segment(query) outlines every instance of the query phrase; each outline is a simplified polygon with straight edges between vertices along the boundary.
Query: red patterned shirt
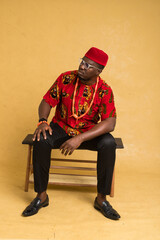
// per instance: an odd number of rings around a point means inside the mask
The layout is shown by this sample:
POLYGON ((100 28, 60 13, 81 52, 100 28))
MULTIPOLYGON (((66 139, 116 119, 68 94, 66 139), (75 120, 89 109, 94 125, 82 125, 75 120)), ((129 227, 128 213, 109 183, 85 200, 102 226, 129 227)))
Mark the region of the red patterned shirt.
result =
MULTIPOLYGON (((58 123, 65 131, 68 135, 73 136, 83 132, 87 131, 97 124, 100 119, 103 120, 110 117, 116 117, 116 111, 114 103, 114 98, 113 93, 111 89, 104 80, 103 81, 100 77, 97 90, 94 101, 88 113, 79 119, 75 119, 72 115, 72 107, 73 95, 75 87, 75 84, 77 80, 77 75, 78 71, 77 70, 73 71, 69 71, 61 74, 52 86, 44 96, 43 99, 52 107, 58 106, 56 108, 55 115, 52 120, 54 123, 58 123)), ((77 115, 80 116, 85 113, 90 105, 94 92, 96 83, 92 85, 86 85, 79 81, 76 93, 75 100, 74 110, 77 115)))

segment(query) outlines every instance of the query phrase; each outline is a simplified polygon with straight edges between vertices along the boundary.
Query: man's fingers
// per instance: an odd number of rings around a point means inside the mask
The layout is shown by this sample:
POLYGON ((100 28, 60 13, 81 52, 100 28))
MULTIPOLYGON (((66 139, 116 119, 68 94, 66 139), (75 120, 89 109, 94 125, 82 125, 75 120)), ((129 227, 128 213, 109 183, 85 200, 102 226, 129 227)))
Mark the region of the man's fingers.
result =
POLYGON ((66 150, 65 155, 71 155, 73 153, 74 149, 67 149, 67 152, 66 150))
POLYGON ((63 143, 60 147, 61 153, 65 155, 67 154, 68 150, 66 145, 64 144, 63 143))
POLYGON ((70 150, 69 155, 71 155, 72 154, 74 150, 70 150))
POLYGON ((64 154, 66 157, 69 153, 69 150, 67 149, 64 154))
POLYGON ((48 138, 47 137, 46 134, 46 130, 44 128, 42 131, 44 139, 48 138))
POLYGON ((41 128, 37 133, 37 141, 40 141, 40 133, 42 132, 41 128))
POLYGON ((62 150, 64 148, 65 144, 63 143, 60 147, 59 149, 62 150))
POLYGON ((52 130, 50 126, 49 129, 49 134, 52 135, 52 130))
POLYGON ((32 139, 34 142, 36 138, 36 135, 35 133, 32 139))
POLYGON ((37 134, 37 128, 34 133, 33 138, 32 140, 35 141, 37 134))
POLYGON ((49 134, 52 135, 52 128, 49 126, 41 126, 35 130, 33 137, 33 141, 35 141, 37 137, 37 141, 40 141, 40 135, 42 132, 44 139, 47 139, 46 131, 49 131, 49 134))
POLYGON ((65 155, 65 156, 70 155, 73 153, 74 149, 75 148, 72 148, 64 144, 63 143, 60 147, 61 153, 65 155))
POLYGON ((62 150, 61 148, 61 153, 65 155, 66 149, 64 147, 62 150))

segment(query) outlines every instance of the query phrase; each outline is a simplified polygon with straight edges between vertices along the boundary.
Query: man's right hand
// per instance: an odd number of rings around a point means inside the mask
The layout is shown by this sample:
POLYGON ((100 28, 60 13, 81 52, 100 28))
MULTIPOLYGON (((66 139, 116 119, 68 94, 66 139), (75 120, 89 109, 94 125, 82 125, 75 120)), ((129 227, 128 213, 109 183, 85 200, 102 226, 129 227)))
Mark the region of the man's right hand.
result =
POLYGON ((45 140, 47 138, 46 133, 46 131, 49 131, 49 134, 52 135, 52 130, 50 126, 46 123, 41 123, 43 124, 40 124, 37 128, 34 133, 33 140, 34 141, 35 141, 37 137, 37 141, 40 141, 40 134, 42 133, 45 140))

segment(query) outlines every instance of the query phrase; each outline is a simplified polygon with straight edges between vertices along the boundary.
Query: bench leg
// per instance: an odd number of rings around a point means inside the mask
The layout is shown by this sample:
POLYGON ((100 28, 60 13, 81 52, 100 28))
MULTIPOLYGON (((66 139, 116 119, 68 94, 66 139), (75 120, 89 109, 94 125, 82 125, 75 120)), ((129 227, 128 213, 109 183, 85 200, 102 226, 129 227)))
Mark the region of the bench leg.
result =
POLYGON ((110 197, 114 197, 114 188, 115 174, 115 170, 114 168, 113 174, 111 188, 110 197))
POLYGON ((31 164, 31 154, 32 146, 30 145, 29 144, 28 149, 27 164, 26 171, 25 186, 24 191, 27 192, 28 192, 29 180, 30 173, 31 167, 30 168, 31 164))

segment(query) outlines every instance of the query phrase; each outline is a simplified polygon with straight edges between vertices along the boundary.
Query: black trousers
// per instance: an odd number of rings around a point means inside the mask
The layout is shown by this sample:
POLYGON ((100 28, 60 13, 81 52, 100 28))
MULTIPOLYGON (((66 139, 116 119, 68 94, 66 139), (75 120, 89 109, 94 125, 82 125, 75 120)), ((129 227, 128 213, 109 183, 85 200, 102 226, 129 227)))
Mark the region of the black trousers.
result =
MULTIPOLYGON (((57 123, 55 125, 52 121, 50 125, 53 131, 51 136, 47 130, 47 137, 46 141, 41 133, 40 141, 35 141, 33 147, 33 162, 34 182, 34 186, 35 192, 42 193, 40 192, 46 191, 48 183, 51 153, 51 149, 58 149, 61 145, 63 143, 67 140, 71 138, 57 123)), ((102 135, 91 140, 83 142, 78 149, 84 149, 96 151, 98 152, 97 165, 97 192, 106 195, 110 194, 112 179, 115 161, 116 144, 113 136, 109 133, 102 135)))

